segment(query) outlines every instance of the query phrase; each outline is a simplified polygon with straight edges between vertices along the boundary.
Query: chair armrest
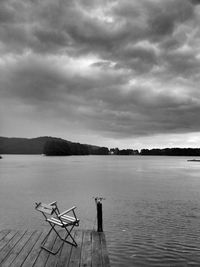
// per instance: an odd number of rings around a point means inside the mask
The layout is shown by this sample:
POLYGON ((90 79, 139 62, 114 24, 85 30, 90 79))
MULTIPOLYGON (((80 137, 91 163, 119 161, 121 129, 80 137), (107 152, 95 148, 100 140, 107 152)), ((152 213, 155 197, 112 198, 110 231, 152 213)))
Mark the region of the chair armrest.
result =
POLYGON ((56 202, 58 201, 55 201, 48 204, 48 205, 52 206, 58 203, 56 202))
POLYGON ((60 217, 67 213, 71 212, 69 211, 74 211, 75 208, 76 210, 76 206, 73 206, 73 207, 59 214, 58 217, 60 217))

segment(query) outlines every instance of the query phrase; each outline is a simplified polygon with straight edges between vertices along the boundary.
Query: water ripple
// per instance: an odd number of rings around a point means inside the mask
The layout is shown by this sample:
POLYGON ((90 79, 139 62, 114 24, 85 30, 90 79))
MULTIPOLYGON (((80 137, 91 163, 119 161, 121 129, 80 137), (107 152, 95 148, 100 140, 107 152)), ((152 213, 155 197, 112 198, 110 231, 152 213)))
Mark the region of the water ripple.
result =
POLYGON ((200 266, 200 231, 198 223, 199 219, 198 209, 189 203, 168 201, 169 202, 147 203, 141 202, 132 207, 132 214, 128 213, 125 215, 130 217, 123 222, 123 217, 119 217, 116 213, 118 220, 112 219, 116 221, 114 226, 108 223, 108 231, 107 236, 111 261, 113 266, 157 266, 161 267, 178 266, 200 266), (118 233, 116 236, 116 230, 118 233))

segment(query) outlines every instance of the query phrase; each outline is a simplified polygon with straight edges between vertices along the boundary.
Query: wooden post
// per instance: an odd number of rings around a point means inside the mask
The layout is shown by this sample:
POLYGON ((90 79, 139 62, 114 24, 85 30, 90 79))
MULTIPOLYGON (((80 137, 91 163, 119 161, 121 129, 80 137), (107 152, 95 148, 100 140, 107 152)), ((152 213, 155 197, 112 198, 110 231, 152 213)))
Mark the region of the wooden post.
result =
POLYGON ((97 209, 97 232, 103 232, 103 215, 102 208, 102 204, 101 202, 102 198, 97 198, 99 197, 95 198, 96 205, 97 209))

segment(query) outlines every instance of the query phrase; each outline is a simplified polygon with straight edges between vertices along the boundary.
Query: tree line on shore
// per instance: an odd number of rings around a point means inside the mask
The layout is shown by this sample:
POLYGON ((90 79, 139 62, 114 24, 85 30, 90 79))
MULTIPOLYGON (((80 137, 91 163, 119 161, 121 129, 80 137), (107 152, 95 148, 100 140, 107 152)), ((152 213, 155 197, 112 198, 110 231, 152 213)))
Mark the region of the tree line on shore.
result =
POLYGON ((16 138, 0 137, 0 154, 44 154, 48 156, 58 156, 81 155, 127 155, 131 156, 135 155, 148 156, 200 156, 200 148, 176 148, 154 149, 143 149, 140 151, 132 149, 124 149, 114 148, 108 149, 107 147, 103 147, 91 145, 72 142, 59 138, 51 137, 45 136, 47 137, 30 138, 32 139, 24 138, 16 138))
POLYGON ((107 147, 101 147, 83 144, 77 143, 70 143, 64 140, 50 140, 45 143, 44 148, 44 154, 48 156, 61 155, 138 155, 139 151, 138 150, 128 149, 123 149, 121 150, 117 148, 113 148, 109 150, 107 147))
POLYGON ((146 156, 150 155, 167 156, 200 156, 200 148, 166 148, 164 149, 143 149, 140 151, 140 155, 146 156))
POLYGON ((108 155, 109 151, 107 147, 101 147, 84 144, 76 143, 71 142, 63 140, 50 140, 45 143, 43 153, 44 154, 48 156, 55 156, 53 155, 60 156, 79 155, 108 155))
POLYGON ((81 155, 134 155, 139 154, 138 150, 126 149, 121 150, 117 148, 108 149, 107 147, 102 147, 93 145, 83 144, 73 142, 59 138, 54 137, 44 136, 45 137, 29 138, 16 138, 0 137, 0 154, 44 154, 48 156, 58 156, 81 155))

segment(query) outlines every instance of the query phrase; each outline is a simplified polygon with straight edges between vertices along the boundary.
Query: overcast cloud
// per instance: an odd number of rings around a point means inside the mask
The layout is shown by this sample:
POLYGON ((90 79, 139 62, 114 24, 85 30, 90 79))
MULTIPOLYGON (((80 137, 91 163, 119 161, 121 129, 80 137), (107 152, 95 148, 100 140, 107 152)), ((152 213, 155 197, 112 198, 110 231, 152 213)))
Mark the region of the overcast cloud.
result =
POLYGON ((35 137, 45 135, 57 136, 70 140, 101 145, 139 148, 157 146, 162 147, 169 146, 183 146, 200 147, 200 126, 199 122, 200 112, 200 1, 196 0, 106 0, 0 0, 0 80, 1 124, 0 135, 5 136, 35 137))

